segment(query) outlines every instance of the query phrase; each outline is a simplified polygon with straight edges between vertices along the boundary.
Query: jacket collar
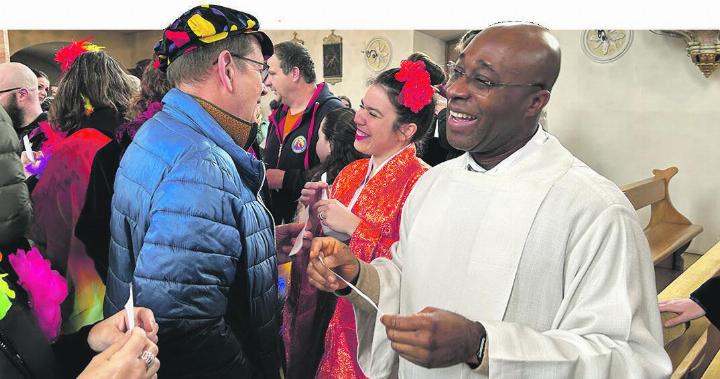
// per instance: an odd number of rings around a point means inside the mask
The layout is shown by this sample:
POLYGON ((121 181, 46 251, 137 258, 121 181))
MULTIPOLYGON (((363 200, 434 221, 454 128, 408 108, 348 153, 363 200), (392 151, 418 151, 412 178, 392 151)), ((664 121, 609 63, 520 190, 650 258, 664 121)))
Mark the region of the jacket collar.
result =
POLYGON ((109 138, 114 138, 115 129, 123 122, 122 114, 109 107, 101 107, 95 108, 94 112, 88 117, 84 117, 81 122, 81 126, 78 128, 68 133, 68 136, 83 129, 89 128, 98 130, 109 138))
POLYGON ((245 183, 255 194, 260 190, 264 177, 264 169, 263 164, 235 143, 230 136, 206 110, 191 96, 173 87, 163 98, 163 111, 184 122, 191 128, 215 143, 231 157, 239 174, 245 183))

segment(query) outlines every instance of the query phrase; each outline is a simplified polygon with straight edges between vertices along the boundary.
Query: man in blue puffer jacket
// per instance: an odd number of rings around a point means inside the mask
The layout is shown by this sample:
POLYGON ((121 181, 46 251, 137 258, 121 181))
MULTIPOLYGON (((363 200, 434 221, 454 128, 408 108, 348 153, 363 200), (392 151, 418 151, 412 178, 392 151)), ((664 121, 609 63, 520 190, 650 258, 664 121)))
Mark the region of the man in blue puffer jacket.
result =
POLYGON ((174 86, 163 99, 164 109, 143 125, 124 155, 116 175, 112 205, 110 251, 105 314, 114 314, 128 301, 129 283, 133 284, 134 304, 152 309, 160 328, 159 343, 162 359, 161 377, 182 378, 233 378, 278 377, 283 354, 279 336, 276 241, 298 233, 303 225, 279 226, 274 237, 272 217, 257 196, 264 179, 264 166, 245 151, 255 139, 257 126, 249 121, 262 91, 262 81, 267 73, 265 61, 272 53, 272 42, 259 28, 259 23, 252 15, 211 4, 193 8, 168 27, 155 49, 158 69, 167 70, 167 77, 174 86))

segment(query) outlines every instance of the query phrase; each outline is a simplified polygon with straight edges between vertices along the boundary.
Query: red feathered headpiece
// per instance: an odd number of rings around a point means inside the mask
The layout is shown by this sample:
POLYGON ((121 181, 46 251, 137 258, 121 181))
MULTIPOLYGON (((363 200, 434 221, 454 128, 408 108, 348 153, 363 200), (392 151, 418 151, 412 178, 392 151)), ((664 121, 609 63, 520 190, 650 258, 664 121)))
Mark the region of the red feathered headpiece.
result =
POLYGON ((55 55, 55 60, 61 67, 61 73, 65 73, 72 65, 78 56, 87 52, 96 52, 101 51, 104 47, 96 45, 90 42, 94 37, 89 37, 78 41, 74 41, 67 46, 57 51, 55 55))

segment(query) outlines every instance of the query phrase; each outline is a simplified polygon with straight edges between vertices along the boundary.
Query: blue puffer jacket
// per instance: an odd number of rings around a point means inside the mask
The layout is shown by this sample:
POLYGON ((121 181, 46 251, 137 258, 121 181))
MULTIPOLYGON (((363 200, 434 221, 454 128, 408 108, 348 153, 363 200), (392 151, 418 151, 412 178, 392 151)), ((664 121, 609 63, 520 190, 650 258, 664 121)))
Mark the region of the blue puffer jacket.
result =
POLYGON ((164 109, 144 124, 123 157, 117 172, 112 203, 110 256, 104 312, 107 317, 122 309, 128 298, 129 282, 133 283, 135 305, 152 309, 159 325, 161 376, 174 378, 277 377, 281 361, 278 318, 277 273, 273 223, 269 213, 256 197, 264 179, 263 165, 237 145, 210 115, 193 98, 174 88, 164 98, 164 109))

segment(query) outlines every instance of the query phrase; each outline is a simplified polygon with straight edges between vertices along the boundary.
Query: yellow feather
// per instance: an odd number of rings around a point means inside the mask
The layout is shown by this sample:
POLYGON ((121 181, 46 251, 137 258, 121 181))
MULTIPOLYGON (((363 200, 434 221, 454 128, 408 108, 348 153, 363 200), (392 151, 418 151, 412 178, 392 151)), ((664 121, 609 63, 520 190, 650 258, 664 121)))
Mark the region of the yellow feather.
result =
POLYGON ((89 99, 84 95, 81 94, 81 98, 83 99, 84 105, 84 112, 85 116, 89 116, 94 112, 94 108, 91 103, 89 99))
POLYGON ((87 41, 84 45, 83 43, 83 47, 86 51, 93 52, 99 52, 106 48, 103 46, 96 45, 92 43, 88 42, 87 41))

